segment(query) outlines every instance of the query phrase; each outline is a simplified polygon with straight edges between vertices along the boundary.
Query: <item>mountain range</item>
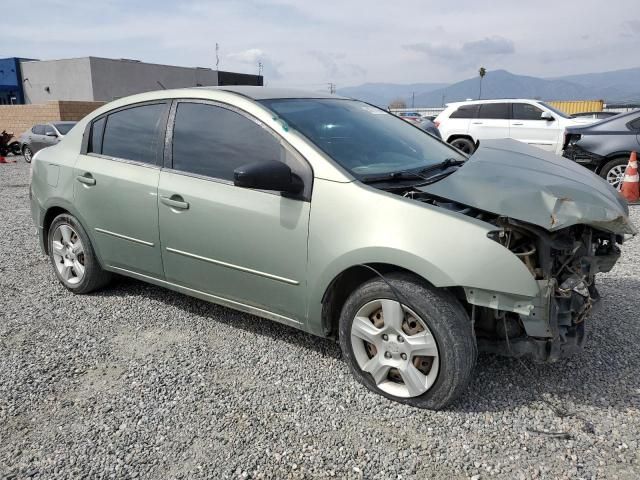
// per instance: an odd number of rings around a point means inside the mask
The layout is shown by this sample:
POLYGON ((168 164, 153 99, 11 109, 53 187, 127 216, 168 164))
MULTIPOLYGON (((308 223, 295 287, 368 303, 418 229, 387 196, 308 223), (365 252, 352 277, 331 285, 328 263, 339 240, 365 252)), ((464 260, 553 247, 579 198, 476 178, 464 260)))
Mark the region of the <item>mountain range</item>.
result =
MULTIPOLYGON (((576 100, 601 99, 609 103, 640 103, 640 67, 606 72, 573 75, 551 78, 542 78, 515 74, 504 70, 487 71, 482 83, 482 99, 503 98, 533 98, 545 100, 576 100)), ((390 83, 369 83, 358 86, 339 88, 338 94, 362 100, 386 108, 393 100, 403 100, 407 106, 424 107, 437 107, 445 103, 470 99, 477 99, 479 94, 479 76, 451 84, 437 83, 396 84, 390 83)))

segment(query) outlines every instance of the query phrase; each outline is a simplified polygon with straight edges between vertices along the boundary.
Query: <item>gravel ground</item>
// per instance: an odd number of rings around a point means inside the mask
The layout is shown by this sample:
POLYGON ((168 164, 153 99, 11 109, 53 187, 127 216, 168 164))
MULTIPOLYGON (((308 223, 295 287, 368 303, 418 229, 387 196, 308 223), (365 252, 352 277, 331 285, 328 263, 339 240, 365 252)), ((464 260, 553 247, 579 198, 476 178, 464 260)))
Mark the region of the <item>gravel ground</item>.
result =
MULTIPOLYGON (((582 355, 553 365, 540 365, 487 355, 480 356, 475 379, 464 398, 446 412, 429 412, 395 404, 369 392, 353 380, 336 344, 289 328, 136 281, 120 278, 101 293, 75 297, 58 284, 46 259, 39 253, 28 207, 28 167, 22 161, 16 165, 0 165, 0 431, 0 473, 3 478, 328 478, 611 478, 634 479, 640 477, 640 351, 638 347, 640 291, 640 237, 627 244, 621 262, 599 281, 604 309, 590 321, 590 340, 582 355)), ((640 207, 632 207, 632 217, 640 226, 640 207)))

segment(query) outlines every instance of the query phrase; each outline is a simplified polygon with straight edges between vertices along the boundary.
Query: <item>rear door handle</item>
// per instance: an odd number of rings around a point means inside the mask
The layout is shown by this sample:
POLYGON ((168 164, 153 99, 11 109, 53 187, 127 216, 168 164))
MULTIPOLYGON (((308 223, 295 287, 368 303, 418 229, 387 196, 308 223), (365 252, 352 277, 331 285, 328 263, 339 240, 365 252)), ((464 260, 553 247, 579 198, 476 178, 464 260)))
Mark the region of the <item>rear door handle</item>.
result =
POLYGON ((85 175, 80 175, 76 177, 76 180, 80 182, 81 183, 88 185, 94 185, 96 184, 96 180, 88 173, 83 174, 85 175))
POLYGON ((481 125, 484 123, 482 122, 472 122, 472 124, 477 125, 481 125))
POLYGON ((512 125, 517 126, 521 126, 524 124, 522 123, 512 123, 512 125))
POLYGON ((161 196, 160 200, 164 204, 173 208, 187 210, 185 209, 189 209, 189 203, 185 201, 180 195, 173 195, 170 197, 161 196))

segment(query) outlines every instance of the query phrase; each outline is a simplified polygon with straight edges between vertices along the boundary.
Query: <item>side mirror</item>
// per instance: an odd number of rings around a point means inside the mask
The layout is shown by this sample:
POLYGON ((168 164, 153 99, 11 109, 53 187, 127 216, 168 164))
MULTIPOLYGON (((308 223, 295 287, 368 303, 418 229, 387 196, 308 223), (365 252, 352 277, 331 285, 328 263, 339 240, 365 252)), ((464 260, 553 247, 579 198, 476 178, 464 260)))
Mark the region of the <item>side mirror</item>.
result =
POLYGON ((541 118, 543 120, 549 121, 553 121, 556 119, 548 112, 544 111, 543 113, 542 111, 541 118))
POLYGON ((289 166, 281 162, 275 161, 260 162, 244 165, 239 167, 234 170, 234 185, 246 188, 265 190, 272 190, 290 194, 297 194, 302 192, 304 186, 302 181, 296 174, 292 172, 289 166))
POLYGON ((45 136, 52 137, 56 137, 58 136, 56 132, 54 131, 47 131, 46 133, 45 131, 45 136))

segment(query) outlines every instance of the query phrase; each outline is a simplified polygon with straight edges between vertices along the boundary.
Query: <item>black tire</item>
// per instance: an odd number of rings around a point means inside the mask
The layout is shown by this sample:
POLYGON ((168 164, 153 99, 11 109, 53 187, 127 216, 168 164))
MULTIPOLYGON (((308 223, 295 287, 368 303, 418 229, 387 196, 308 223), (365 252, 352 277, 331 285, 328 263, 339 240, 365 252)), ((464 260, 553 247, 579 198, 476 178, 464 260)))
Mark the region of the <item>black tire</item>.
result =
POLYGON ((388 285, 381 279, 377 277, 363 284, 352 293, 344 304, 340 317, 339 330, 340 345, 345 358, 357 380, 373 392, 378 393, 392 400, 416 407, 437 410, 444 408, 450 404, 465 391, 472 376, 477 356, 477 347, 468 315, 458 300, 449 292, 432 287, 415 275, 400 273, 392 273, 385 276, 388 282, 400 293, 402 302, 418 315, 432 333, 438 348, 439 369, 435 382, 423 395, 412 397, 400 397, 389 394, 378 387, 370 374, 362 371, 355 356, 351 340, 351 329, 355 316, 362 307, 377 299, 396 299, 388 285))
POLYGON ((103 270, 96 257, 89 238, 81 224, 76 218, 69 214, 64 213, 57 216, 50 225, 47 238, 49 257, 55 274, 64 287, 72 292, 78 294, 84 294, 89 293, 106 285, 110 281, 112 276, 110 272, 103 270), (83 249, 83 254, 84 274, 81 280, 75 284, 71 284, 63 278, 58 269, 54 255, 53 240, 54 242, 54 232, 62 225, 68 225, 76 232, 82 243, 83 249))
POLYGON ((469 155, 475 151, 475 145, 472 140, 468 138, 463 137, 461 138, 455 138, 448 143, 456 148, 469 155))
POLYGON ((610 171, 613 176, 612 170, 616 169, 617 166, 623 173, 629 160, 628 157, 619 157, 611 160, 603 165, 598 174, 603 178, 608 181, 608 183, 614 187, 619 190, 620 186, 618 183, 613 183, 609 177, 610 171), (621 169, 618 167, 622 167, 621 169))
POLYGON ((25 145, 22 149, 22 153, 26 162, 29 163, 31 163, 33 155, 32 151, 29 146, 25 145))
POLYGON ((9 144, 9 147, 11 151, 14 155, 21 155, 21 147, 19 142, 18 141, 14 141, 9 144))

